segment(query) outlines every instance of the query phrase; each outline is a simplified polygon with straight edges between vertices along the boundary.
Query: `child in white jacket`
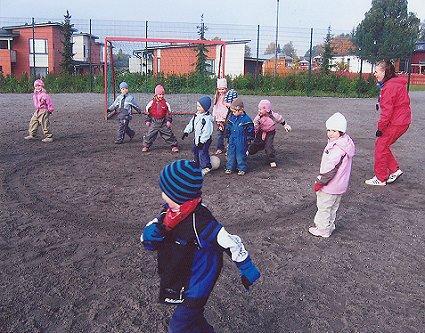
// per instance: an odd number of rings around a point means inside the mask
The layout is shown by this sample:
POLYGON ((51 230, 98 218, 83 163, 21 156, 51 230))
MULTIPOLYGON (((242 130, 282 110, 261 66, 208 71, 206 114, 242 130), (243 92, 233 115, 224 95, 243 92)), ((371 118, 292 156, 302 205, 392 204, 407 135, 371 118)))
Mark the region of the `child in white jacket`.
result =
POLYGON ((211 98, 207 96, 202 96, 197 103, 197 112, 190 121, 184 130, 183 139, 189 135, 187 134, 194 132, 193 150, 195 163, 201 167, 203 175, 207 174, 212 169, 209 152, 209 148, 212 142, 213 124, 213 117, 210 115, 209 110, 211 106, 211 98))

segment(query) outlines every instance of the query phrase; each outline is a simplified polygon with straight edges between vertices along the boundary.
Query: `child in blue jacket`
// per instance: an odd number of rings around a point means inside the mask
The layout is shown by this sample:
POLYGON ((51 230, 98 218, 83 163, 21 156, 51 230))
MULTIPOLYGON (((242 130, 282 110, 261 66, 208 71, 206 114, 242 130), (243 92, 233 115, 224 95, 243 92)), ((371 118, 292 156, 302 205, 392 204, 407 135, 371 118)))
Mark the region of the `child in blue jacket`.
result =
POLYGON ((212 169, 209 152, 209 148, 212 142, 213 124, 213 117, 209 111, 212 103, 211 98, 207 96, 202 96, 197 103, 197 113, 194 115, 185 128, 182 138, 183 139, 193 132, 194 132, 194 139, 192 151, 193 151, 195 162, 200 165, 203 175, 207 174, 212 169))
POLYGON ((260 272, 253 263, 241 240, 238 236, 229 234, 202 203, 201 192, 203 181, 202 169, 193 161, 185 160, 177 160, 165 166, 161 172, 159 184, 162 191, 162 197, 166 204, 158 217, 149 222, 144 228, 141 237, 141 241, 147 250, 158 252, 158 270, 160 278, 160 301, 167 304, 177 305, 169 324, 168 332, 177 333, 213 333, 214 329, 206 320, 204 316, 204 307, 220 274, 223 264, 223 252, 228 253, 240 271, 242 283, 247 290, 260 276, 260 272))
POLYGON ((236 98, 231 104, 230 109, 232 113, 227 120, 226 129, 226 136, 228 139, 228 144, 227 161, 225 173, 229 174, 238 169, 238 175, 245 175, 248 168, 246 160, 247 160, 247 155, 248 145, 254 138, 254 124, 250 117, 245 113, 243 101, 239 98, 236 98))

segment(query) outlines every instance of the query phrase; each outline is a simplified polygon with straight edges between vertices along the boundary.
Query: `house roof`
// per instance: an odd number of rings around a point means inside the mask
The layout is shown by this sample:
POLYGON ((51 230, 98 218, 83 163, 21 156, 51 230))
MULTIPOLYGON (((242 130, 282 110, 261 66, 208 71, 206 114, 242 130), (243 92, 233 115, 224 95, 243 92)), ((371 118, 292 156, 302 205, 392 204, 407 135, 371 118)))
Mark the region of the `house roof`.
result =
MULTIPOLYGON (((10 26, 6 26, 2 28, 5 30, 16 30, 23 29, 32 28, 32 24, 30 23, 26 23, 22 25, 10 26)), ((63 25, 63 23, 59 22, 52 22, 48 21, 48 22, 34 24, 34 27, 43 27, 52 26, 62 27, 63 25)), ((74 28, 71 30, 76 31, 78 30, 74 28)))
POLYGON ((16 36, 17 36, 17 34, 2 28, 0 28, 0 37, 12 38, 16 36))
POLYGON ((81 33, 74 33, 73 36, 85 36, 90 37, 94 39, 99 39, 99 37, 92 34, 80 32, 81 33))
MULTIPOLYGON (((257 58, 255 57, 245 57, 244 60, 247 61, 252 61, 256 62, 257 60, 257 58)), ((258 61, 261 62, 265 62, 267 59, 258 58, 258 61)))

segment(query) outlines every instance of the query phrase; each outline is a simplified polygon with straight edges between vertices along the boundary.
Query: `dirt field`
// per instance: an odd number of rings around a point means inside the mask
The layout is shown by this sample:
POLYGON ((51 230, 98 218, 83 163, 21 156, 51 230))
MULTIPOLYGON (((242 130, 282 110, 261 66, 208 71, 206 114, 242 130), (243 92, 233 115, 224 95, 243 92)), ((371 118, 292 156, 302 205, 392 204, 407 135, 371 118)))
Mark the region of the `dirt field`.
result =
MULTIPOLYGON (((219 332, 425 332, 424 180, 425 112, 425 92, 414 92, 411 97, 415 123, 393 148, 405 173, 396 183, 380 188, 368 188, 362 181, 373 175, 373 151, 376 114, 373 99, 352 99, 273 97, 274 109, 283 113, 294 132, 287 134, 281 128, 275 138, 279 168, 270 171, 262 152, 249 159, 250 172, 246 176, 224 175, 223 168, 206 176, 203 200, 230 232, 240 235, 262 273, 262 279, 247 293, 241 284, 236 266, 226 257, 224 270, 206 307, 206 316, 219 332), (337 229, 330 239, 318 239, 307 233, 315 212, 315 198, 311 185, 318 171, 322 149, 326 143, 324 121, 337 110, 343 112, 348 119, 350 133, 357 146, 349 192, 343 198, 337 220, 337 229)), ((173 308, 156 303, 158 284, 155 254, 144 251, 139 241, 140 229, 158 212, 161 202, 157 182, 159 172, 164 164, 177 158, 191 158, 190 140, 181 141, 181 154, 174 156, 161 139, 157 140, 151 153, 142 155, 142 135, 146 130, 139 115, 133 118, 132 126, 137 132, 134 141, 121 145, 113 145, 116 123, 102 121, 103 96, 95 94, 52 95, 57 111, 51 119, 56 142, 49 144, 23 141, 32 111, 31 95, 2 95, 0 99, 0 211, 0 332, 163 332, 173 308)), ((167 95, 171 105, 196 101, 197 95, 180 97, 167 95)), ((248 112, 253 115, 260 97, 244 96, 248 112)), ((188 118, 176 117, 174 128, 179 137, 188 118)), ((135 95, 143 105, 148 101, 148 95, 135 95)))

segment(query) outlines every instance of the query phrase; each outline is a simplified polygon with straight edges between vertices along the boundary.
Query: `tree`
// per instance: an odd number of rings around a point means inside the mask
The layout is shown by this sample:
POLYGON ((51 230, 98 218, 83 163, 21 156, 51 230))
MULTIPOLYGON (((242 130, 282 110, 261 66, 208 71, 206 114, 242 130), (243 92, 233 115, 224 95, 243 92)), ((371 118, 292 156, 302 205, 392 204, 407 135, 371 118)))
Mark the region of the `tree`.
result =
POLYGON ((72 74, 74 70, 73 65, 74 63, 73 58, 74 54, 72 51, 73 48, 72 35, 74 31, 73 24, 71 24, 71 16, 67 10, 64 16, 64 20, 63 24, 61 28, 63 33, 64 38, 62 41, 63 49, 61 53, 62 55, 62 60, 60 64, 61 68, 64 73, 72 74))
MULTIPOLYGON (((323 44, 317 44, 312 47, 312 58, 313 58, 318 55, 322 55, 323 54, 324 46, 323 44)), ((309 59, 310 55, 310 50, 307 50, 304 57, 307 59, 309 59)))
POLYGON ((244 57, 249 57, 247 58, 251 57, 251 50, 250 46, 246 44, 245 46, 244 57))
POLYGON ((284 55, 288 56, 294 59, 295 58, 297 57, 296 51, 295 49, 292 41, 290 41, 290 42, 284 45, 283 44, 282 50, 284 55))
MULTIPOLYGON (((197 44, 196 51, 197 52, 196 57, 197 58, 195 70, 201 75, 206 75, 207 73, 207 62, 206 64, 207 56, 207 49, 205 45, 206 44, 197 44)), ((205 40, 205 32, 208 28, 205 25, 203 21, 203 13, 201 16, 201 24, 197 26, 197 31, 200 40, 205 40)))
POLYGON ((356 49, 355 45, 352 41, 352 37, 348 34, 343 34, 333 37, 331 43, 334 55, 338 56, 342 56, 355 53, 356 49))
POLYGON ((421 41, 425 41, 425 20, 424 20, 421 25, 420 29, 420 33, 419 40, 421 41))
MULTIPOLYGON (((275 42, 271 42, 266 48, 266 49, 264 53, 265 55, 270 54, 275 54, 276 50, 276 44, 275 42)), ((277 52, 280 53, 281 51, 280 45, 278 44, 277 48, 277 52)))
POLYGON ((407 0, 372 0, 372 6, 366 14, 362 22, 358 25, 354 34, 354 41, 357 47, 357 55, 361 58, 373 63, 383 59, 392 59, 405 58, 414 50, 414 46, 419 34, 419 28, 420 22, 416 15, 407 11, 407 0))
POLYGON ((129 65, 129 61, 130 55, 123 52, 122 49, 119 49, 116 55, 113 56, 114 60, 114 64, 117 69, 122 70, 127 70, 129 65))
POLYGON ((331 60, 333 56, 333 52, 331 43, 332 39, 331 31, 331 27, 329 25, 327 34, 325 38, 324 49, 322 57, 321 71, 325 73, 329 73, 331 66, 331 60))

